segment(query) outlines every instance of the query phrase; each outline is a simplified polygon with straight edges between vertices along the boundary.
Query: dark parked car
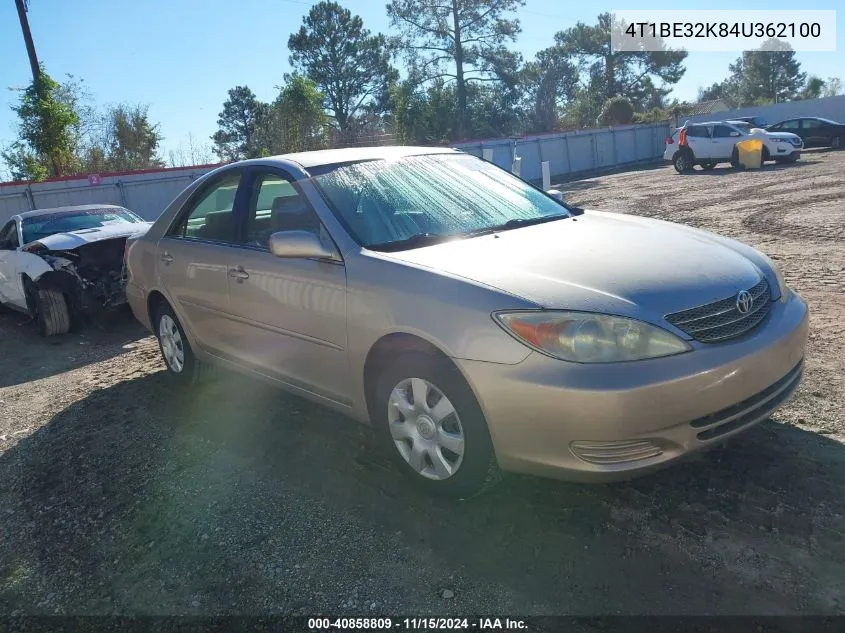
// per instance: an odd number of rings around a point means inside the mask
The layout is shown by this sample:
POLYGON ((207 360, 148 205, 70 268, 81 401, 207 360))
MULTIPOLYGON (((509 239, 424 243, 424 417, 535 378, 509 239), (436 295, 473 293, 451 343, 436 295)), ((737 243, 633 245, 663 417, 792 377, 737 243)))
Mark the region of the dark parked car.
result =
POLYGON ((845 124, 836 122, 829 119, 817 117, 803 117, 783 121, 769 126, 766 130, 781 132, 790 132, 796 134, 802 138, 805 147, 830 147, 837 149, 842 148, 842 143, 845 138, 845 124))

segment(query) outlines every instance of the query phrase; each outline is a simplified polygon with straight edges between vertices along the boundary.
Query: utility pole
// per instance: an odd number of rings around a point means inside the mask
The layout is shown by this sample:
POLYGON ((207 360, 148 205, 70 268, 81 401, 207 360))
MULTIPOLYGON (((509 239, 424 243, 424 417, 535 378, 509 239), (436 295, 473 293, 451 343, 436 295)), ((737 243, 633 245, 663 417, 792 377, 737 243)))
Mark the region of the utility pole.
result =
POLYGON ((27 0, 15 0, 17 10, 26 46, 34 82, 37 83, 40 76, 40 69, 27 17, 27 0))

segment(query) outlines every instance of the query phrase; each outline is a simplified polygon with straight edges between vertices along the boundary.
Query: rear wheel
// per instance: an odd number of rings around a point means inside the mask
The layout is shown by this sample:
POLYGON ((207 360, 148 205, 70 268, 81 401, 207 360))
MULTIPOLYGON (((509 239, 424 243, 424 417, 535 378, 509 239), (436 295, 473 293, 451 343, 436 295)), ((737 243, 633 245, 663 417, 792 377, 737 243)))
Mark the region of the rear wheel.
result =
POLYGON ((680 150, 673 156, 673 166, 678 173, 687 173, 693 170, 694 162, 694 154, 689 150, 680 150))
POLYGON ((191 383, 195 381, 197 363, 192 350, 183 329, 171 307, 163 301, 156 312, 155 331, 158 339, 162 356, 169 374, 180 382, 191 383))
POLYGON ((496 483, 501 477, 484 415, 474 395, 461 374, 448 360, 427 354, 409 353, 396 360, 382 372, 377 380, 374 396, 374 422, 379 441, 402 472, 433 493, 465 498, 476 495, 496 483))

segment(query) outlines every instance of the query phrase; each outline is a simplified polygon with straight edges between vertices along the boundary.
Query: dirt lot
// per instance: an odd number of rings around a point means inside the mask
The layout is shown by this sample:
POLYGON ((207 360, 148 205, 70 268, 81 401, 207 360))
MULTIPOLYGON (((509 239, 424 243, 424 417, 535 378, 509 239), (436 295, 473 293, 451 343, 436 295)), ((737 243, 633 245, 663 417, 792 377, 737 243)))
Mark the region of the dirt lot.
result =
POLYGON ((11 312, 0 316, 0 602, 7 613, 255 614, 260 613, 558 614, 844 613, 845 605, 845 151, 807 154, 798 164, 743 174, 724 168, 682 176, 665 167, 566 183, 568 199, 582 205, 670 219, 731 235, 763 250, 779 261, 789 282, 812 306, 812 327, 805 382, 794 399, 774 417, 726 447, 656 475, 626 484, 592 487, 513 476, 488 495, 466 503, 433 500, 414 492, 374 451, 369 431, 325 410, 246 379, 231 377, 192 393, 175 393, 165 378, 156 343, 125 315, 102 329, 44 341, 11 312))

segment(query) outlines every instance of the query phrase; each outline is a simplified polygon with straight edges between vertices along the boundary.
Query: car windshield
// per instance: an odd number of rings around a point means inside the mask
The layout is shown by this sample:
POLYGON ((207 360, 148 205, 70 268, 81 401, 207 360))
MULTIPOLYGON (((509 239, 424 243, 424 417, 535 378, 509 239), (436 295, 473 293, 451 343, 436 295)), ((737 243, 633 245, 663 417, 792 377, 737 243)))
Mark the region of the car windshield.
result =
POLYGON ((22 222, 23 243, 25 244, 45 238, 55 234, 90 229, 94 229, 113 225, 143 223, 142 219, 125 209, 117 208, 103 208, 72 211, 62 211, 26 218, 22 222))
POLYGON ((311 169, 312 179, 329 203, 334 213, 361 245, 374 250, 399 250, 421 246, 446 239, 466 237, 569 217, 571 213, 568 207, 497 166, 473 156, 464 154, 432 154, 392 160, 375 160, 311 169))

